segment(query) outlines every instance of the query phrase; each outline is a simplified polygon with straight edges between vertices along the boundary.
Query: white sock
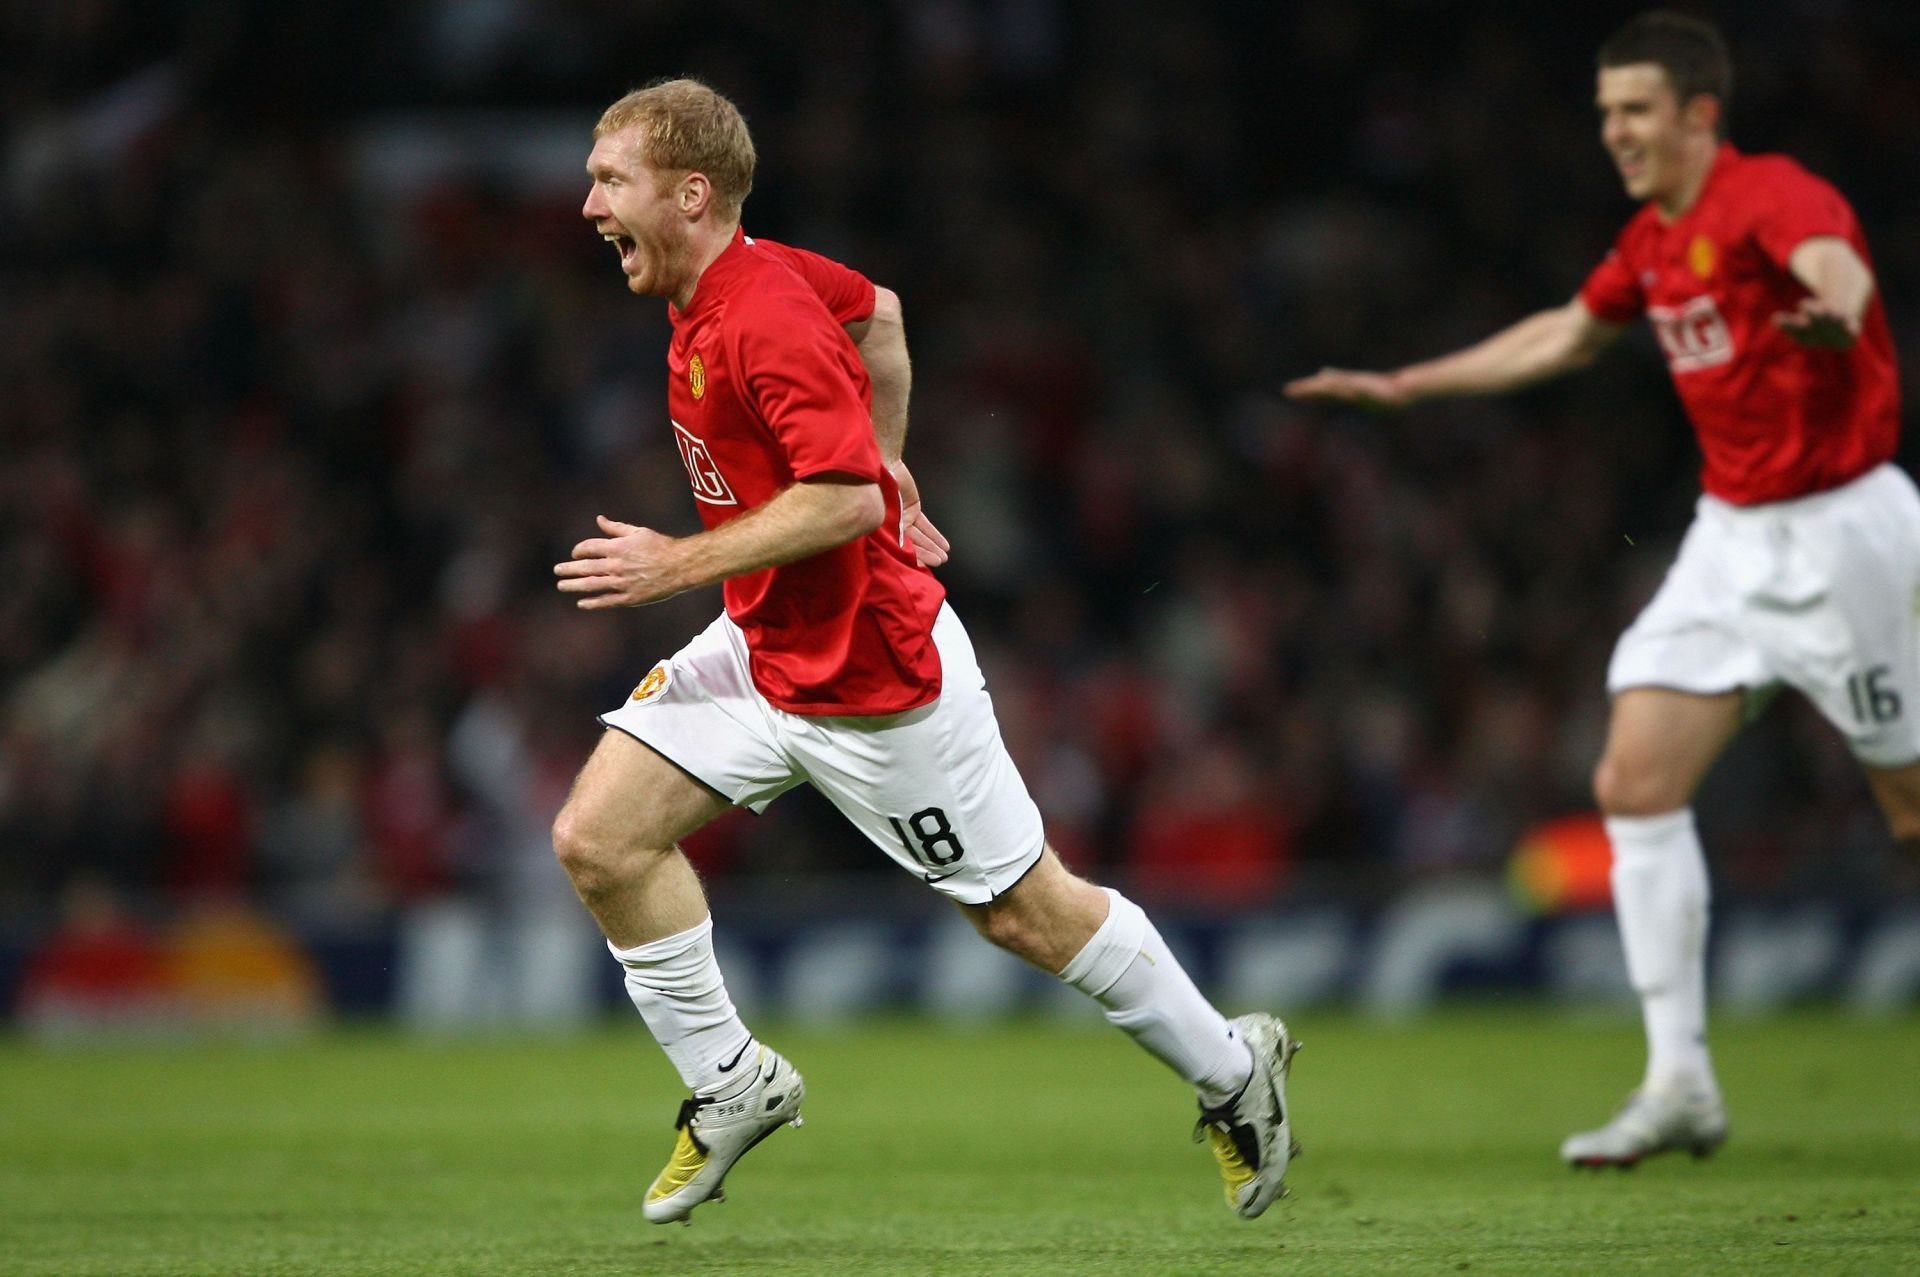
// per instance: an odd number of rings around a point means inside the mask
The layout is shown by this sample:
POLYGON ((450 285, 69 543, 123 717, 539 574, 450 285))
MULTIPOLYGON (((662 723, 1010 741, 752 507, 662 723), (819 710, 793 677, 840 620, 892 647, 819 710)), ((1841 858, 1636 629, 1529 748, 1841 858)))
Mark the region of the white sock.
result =
POLYGON ((1645 1085, 1650 1088, 1716 1089, 1706 1041, 1705 953, 1709 911, 1709 878, 1690 807, 1646 817, 1610 817, 1604 822, 1613 847, 1612 888, 1630 979, 1641 1000, 1649 1050, 1645 1085))
POLYGON ((624 983, 630 999, 682 1078, 696 1094, 716 1094, 729 1088, 738 1079, 754 1076, 758 1057, 749 1060, 754 1038, 741 1021, 727 993, 714 956, 711 937, 712 921, 710 916, 691 929, 630 949, 607 946, 625 968, 624 983))
POLYGON ((1215 1008, 1199 992, 1141 909, 1109 887, 1110 912, 1101 927, 1058 975, 1066 983, 1091 996, 1105 1008, 1105 1017, 1196 1088, 1208 1107, 1224 1104, 1242 1089, 1251 1075, 1252 1053, 1215 1008))

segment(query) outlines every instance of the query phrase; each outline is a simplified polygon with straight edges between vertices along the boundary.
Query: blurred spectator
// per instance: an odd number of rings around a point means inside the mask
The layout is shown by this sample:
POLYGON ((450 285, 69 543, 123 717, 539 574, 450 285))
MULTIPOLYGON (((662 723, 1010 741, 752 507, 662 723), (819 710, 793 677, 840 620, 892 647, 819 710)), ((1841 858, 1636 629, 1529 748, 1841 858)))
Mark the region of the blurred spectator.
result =
POLYGON ((365 907, 370 898, 360 797, 363 781, 361 756, 343 743, 318 743, 301 757, 293 784, 262 821, 260 837, 262 885, 268 901, 294 916, 335 914, 365 907))
POLYGON ((162 1030, 174 1024, 176 1010, 171 979, 160 939, 126 913, 114 890, 96 878, 78 878, 62 893, 59 923, 31 955, 18 990, 15 1014, 23 1029, 39 1039, 55 1041, 124 1036, 162 1030))
MULTIPOLYGON (((678 532, 692 524, 659 393, 664 315, 620 291, 577 211, 593 110, 653 73, 697 71, 737 97, 766 143, 747 228, 840 255, 903 295, 917 367, 911 457, 956 556, 944 575, 979 645, 1010 743, 1070 860, 1220 901, 1320 885, 1369 892, 1430 872, 1497 874, 1520 829, 1588 803, 1584 760, 1603 714, 1606 643, 1649 588, 1638 551, 1678 536, 1693 496, 1686 429, 1652 354, 1510 402, 1445 405, 1405 423, 1307 416, 1277 395, 1285 378, 1368 348, 1385 361, 1445 347, 1572 290, 1625 218, 1581 85, 1604 27, 1527 7, 1032 4, 740 5, 723 43, 670 6, 447 6, 307 11, 242 0, 206 24, 182 8, 103 0, 58 21, 27 5, 0 14, 0 577, 0 890, 32 908, 82 866, 121 888, 251 893, 292 911, 565 890, 546 856, 544 822, 606 708, 717 599, 686 597, 640 613, 579 617, 551 590, 549 566, 604 513, 678 532)), ((1732 134, 1748 150, 1790 149, 1850 193, 1864 219, 1909 375, 1920 365, 1919 22, 1892 0, 1846 0, 1729 15, 1742 82, 1732 134)), ((1709 789, 1700 808, 1735 888, 1880 890, 1896 870, 1828 736, 1777 710, 1727 768, 1802 781, 1709 789)), ((714 833, 702 869, 717 878, 888 870, 798 807, 714 833)))
POLYGON ((1243 745, 1231 740, 1216 740, 1181 755, 1148 785, 1139 806, 1125 871, 1126 881, 1145 898, 1188 901, 1215 906, 1246 907, 1274 901, 1292 866, 1292 831, 1282 796, 1259 776, 1243 745))
POLYGON ((425 707, 404 706, 387 710, 379 725, 381 741, 366 783, 363 809, 375 881, 394 899, 404 902, 429 898, 454 887, 460 867, 456 861, 460 818, 445 768, 443 735, 425 707))

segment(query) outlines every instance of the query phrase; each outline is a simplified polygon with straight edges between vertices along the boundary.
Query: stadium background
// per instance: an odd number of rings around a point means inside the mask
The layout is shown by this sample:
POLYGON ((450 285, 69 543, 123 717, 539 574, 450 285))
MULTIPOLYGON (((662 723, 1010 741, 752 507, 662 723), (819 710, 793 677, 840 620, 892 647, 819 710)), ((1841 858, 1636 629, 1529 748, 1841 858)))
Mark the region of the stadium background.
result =
MULTIPOLYGON (((1431 406, 1391 422, 1289 406, 1279 385, 1324 363, 1377 367, 1450 348, 1573 292, 1631 210, 1595 138, 1590 52, 1630 7, 1479 4, 819 3, 91 3, 0 10, 0 331, 0 995, 13 1007, 37 954, 63 933, 248 947, 277 927, 337 1005, 400 1008, 429 1022, 578 1016, 611 1001, 613 976, 546 848, 546 828, 606 709, 713 612, 711 591, 620 615, 579 616, 552 591, 549 568, 600 512, 675 531, 694 526, 663 412, 661 307, 629 297, 578 212, 588 131, 600 105, 657 73, 701 74, 742 105, 762 153, 747 229, 835 254, 902 294, 917 371, 909 459, 957 553, 941 574, 979 645, 1009 742, 1068 860, 1153 902, 1214 981, 1276 997, 1259 972, 1320 955, 1315 996, 1419 1000, 1382 971, 1381 936, 1422 901, 1436 988, 1536 985, 1549 967, 1620 995, 1605 913, 1571 945, 1507 897, 1512 855, 1545 821, 1582 812, 1603 725, 1605 655, 1667 561, 1696 493, 1696 455, 1664 370, 1644 333, 1583 376, 1506 400, 1431 406), (459 979, 509 949, 527 975, 520 995, 459 979), (1445 946, 1508 925, 1498 952, 1445 946)), ((1878 934, 1891 971, 1913 973, 1915 867, 1898 859, 1845 752, 1810 712, 1785 698, 1733 749, 1699 804, 1718 890, 1770 952, 1799 952, 1787 991, 1838 993, 1878 934)), ((1787 150, 1842 187, 1863 217, 1909 378, 1920 364, 1920 18, 1893 1, 1718 7, 1738 65, 1732 136, 1747 150, 1787 150)), ((904 993, 889 952, 947 953, 935 907, 806 793, 757 818, 731 817, 695 842, 753 999, 756 969, 828 1011, 904 993)), ((938 996, 969 1006, 1032 995, 985 973, 938 996)))

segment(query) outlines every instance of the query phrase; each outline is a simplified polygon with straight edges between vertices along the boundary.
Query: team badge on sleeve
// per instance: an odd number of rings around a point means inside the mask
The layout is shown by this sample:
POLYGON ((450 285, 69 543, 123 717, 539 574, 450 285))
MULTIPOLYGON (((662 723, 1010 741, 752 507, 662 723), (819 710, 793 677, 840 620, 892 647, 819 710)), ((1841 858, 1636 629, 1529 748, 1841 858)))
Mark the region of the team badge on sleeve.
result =
POLYGON ((669 665, 662 661, 651 669, 633 691, 630 699, 634 701, 643 701, 653 698, 665 689, 669 681, 669 665))
POLYGON ((697 400, 703 398, 706 388, 706 372, 703 360, 697 352, 691 356, 688 369, 689 385, 692 396, 697 400))

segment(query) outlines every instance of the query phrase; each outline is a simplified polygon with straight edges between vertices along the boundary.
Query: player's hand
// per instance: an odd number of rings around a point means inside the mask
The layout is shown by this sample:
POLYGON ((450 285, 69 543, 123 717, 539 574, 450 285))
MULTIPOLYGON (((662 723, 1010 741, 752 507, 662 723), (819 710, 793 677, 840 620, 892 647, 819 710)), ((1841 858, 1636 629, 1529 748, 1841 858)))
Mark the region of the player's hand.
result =
POLYGON ((1284 388, 1285 395, 1294 399, 1347 404, 1375 412, 1398 411, 1410 406, 1411 400, 1392 374, 1329 368, 1324 368, 1313 375, 1291 381, 1284 388))
POLYGON ((644 605, 666 599, 690 587, 680 576, 679 539, 598 515, 597 522, 606 537, 580 541, 572 550, 572 559, 554 566, 559 591, 576 596, 577 607, 587 610, 644 605))
POLYGON ((919 565, 927 567, 936 567, 946 562, 950 556, 950 541, 925 515, 915 480, 902 460, 889 463, 889 469, 896 481, 902 504, 901 526, 906 539, 913 546, 919 565))
POLYGON ((1860 334, 1859 321, 1816 296, 1810 295, 1802 299, 1796 310, 1776 313, 1772 321, 1803 347, 1819 349, 1845 349, 1850 347, 1860 334))

